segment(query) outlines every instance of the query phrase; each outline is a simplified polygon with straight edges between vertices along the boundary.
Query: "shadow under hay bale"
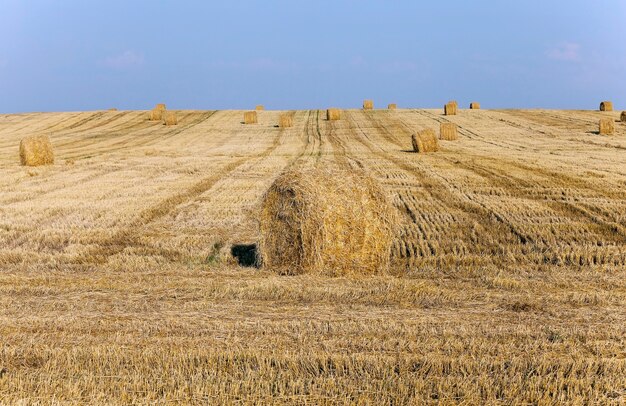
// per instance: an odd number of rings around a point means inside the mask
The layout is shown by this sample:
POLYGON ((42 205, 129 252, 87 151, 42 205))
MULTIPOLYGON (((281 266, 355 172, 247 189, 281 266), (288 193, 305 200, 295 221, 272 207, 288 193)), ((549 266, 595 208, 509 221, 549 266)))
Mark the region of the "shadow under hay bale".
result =
POLYGON ((258 121, 257 116, 257 112, 255 111, 247 111, 249 112, 244 112, 244 118, 243 123, 246 124, 256 124, 258 121))
POLYGON ((260 218, 260 252, 263 266, 280 273, 290 275, 308 273, 336 276, 349 275, 367 275, 385 273, 388 269, 392 239, 396 221, 396 213, 378 183, 361 170, 323 169, 296 169, 288 171, 279 176, 263 197, 260 218))
POLYGON ((363 109, 368 110, 370 110, 374 108, 374 105, 373 100, 364 100, 363 105, 363 109))
POLYGON ((417 153, 422 153, 435 152, 439 150, 439 146, 436 135, 434 130, 430 129, 426 129, 421 131, 420 131, 412 136, 412 141, 413 151, 417 153))
POLYGON ((238 265, 244 267, 253 267, 258 268, 260 267, 258 253, 257 244, 236 244, 231 247, 231 253, 232 257, 236 259, 238 265))
POLYGON ((335 108, 328 108, 326 114, 328 122, 329 121, 340 120, 341 118, 341 113, 339 109, 335 108))
POLYGON ((615 124, 613 119, 611 118, 604 118, 599 121, 599 132, 597 132, 601 135, 613 135, 615 131, 615 124))
POLYGON ((450 141, 459 139, 458 138, 458 136, 457 125, 453 123, 441 123, 440 128, 440 137, 438 137, 442 140, 446 140, 450 141))
POLYGON ((54 155, 52 145, 48 136, 30 136, 20 140, 19 152, 21 165, 26 166, 33 166, 50 165, 54 163, 54 155))
POLYGON ((608 111, 613 111, 613 105, 611 101, 604 101, 600 103, 600 111, 605 111, 610 112, 608 111))

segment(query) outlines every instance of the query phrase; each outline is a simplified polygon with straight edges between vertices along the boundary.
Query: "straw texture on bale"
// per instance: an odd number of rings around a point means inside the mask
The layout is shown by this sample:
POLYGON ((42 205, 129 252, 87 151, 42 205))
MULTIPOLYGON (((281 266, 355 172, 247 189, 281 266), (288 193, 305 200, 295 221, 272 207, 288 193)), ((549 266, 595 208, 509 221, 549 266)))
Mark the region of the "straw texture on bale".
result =
POLYGON ((293 125, 293 115, 289 113, 281 113, 279 117, 279 127, 284 128, 292 127, 293 125))
POLYGON ((391 247, 396 220, 396 213, 378 183, 362 170, 323 169, 293 169, 280 175, 264 195, 260 215, 260 227, 261 235, 260 246, 261 262, 263 266, 283 274, 323 274, 332 276, 355 275, 368 275, 384 273, 388 270, 391 247))
POLYGON ((599 134, 604 135, 610 135, 614 134, 615 130, 615 124, 613 119, 611 118, 603 118, 605 119, 600 119, 599 126, 599 134))
POLYGON ((482 107, 480 107, 480 103, 476 102, 471 102, 470 105, 470 109, 477 110, 478 110, 482 107))
POLYGON ((254 110, 261 111, 265 110, 265 107, 262 105, 258 105, 254 108, 256 109, 254 110))
POLYGON ((249 111, 244 113, 244 123, 247 124, 255 124, 258 122, 257 117, 257 112, 255 111, 249 111))
POLYGON ((623 111, 621 114, 620 119, 622 122, 626 122, 626 111, 623 111))
POLYGON ((414 152, 421 153, 434 152, 438 151, 439 147, 436 135, 434 130, 430 129, 427 129, 420 131, 412 136, 412 144, 414 152))
POLYGON ((161 121, 163 117, 164 110, 157 107, 155 107, 150 113, 150 121, 161 121))
POLYGON ((32 166, 49 165, 54 163, 54 155, 52 145, 48 136, 30 136, 21 140, 19 150, 21 164, 25 166, 32 166))
POLYGON ((388 105, 388 109, 393 110, 397 109, 397 104, 393 103, 388 105))
POLYGON ((611 101, 602 101, 600 105, 600 111, 613 111, 613 105, 611 101))
POLYGON ((458 138, 457 125, 453 123, 441 123, 440 126, 440 139, 443 140, 457 140, 458 138))
POLYGON ((447 115, 456 115, 457 113, 457 104, 454 103, 456 102, 448 102, 444 107, 444 114, 447 115))
POLYGON ((363 109, 372 109, 374 108, 374 104, 372 100, 364 100, 363 105, 363 109))
POLYGON ((327 120, 331 121, 334 120, 340 120, 341 118, 341 113, 339 109, 335 108, 331 108, 327 109, 327 120))
POLYGON ((173 111, 165 111, 163 114, 163 120, 164 124, 168 126, 177 125, 178 123, 177 116, 175 112, 173 111))

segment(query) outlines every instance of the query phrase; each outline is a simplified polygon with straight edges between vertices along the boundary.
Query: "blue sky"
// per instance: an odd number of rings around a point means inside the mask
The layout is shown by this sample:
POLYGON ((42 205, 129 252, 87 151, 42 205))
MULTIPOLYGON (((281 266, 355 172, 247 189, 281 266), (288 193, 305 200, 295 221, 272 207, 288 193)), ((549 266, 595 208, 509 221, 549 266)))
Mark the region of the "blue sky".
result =
POLYGON ((0 112, 93 110, 114 107, 122 109, 147 109, 162 101, 173 109, 247 109, 259 103, 274 109, 293 109, 337 107, 359 107, 364 98, 373 98, 378 107, 394 101, 401 107, 439 107, 452 98, 464 105, 475 99, 488 108, 596 108, 601 100, 612 100, 618 108, 626 109, 626 0, 529 0, 516 2, 501 0, 457 0, 421 2, 413 0, 381 1, 211 1, 75 0, 0 0, 0 112))

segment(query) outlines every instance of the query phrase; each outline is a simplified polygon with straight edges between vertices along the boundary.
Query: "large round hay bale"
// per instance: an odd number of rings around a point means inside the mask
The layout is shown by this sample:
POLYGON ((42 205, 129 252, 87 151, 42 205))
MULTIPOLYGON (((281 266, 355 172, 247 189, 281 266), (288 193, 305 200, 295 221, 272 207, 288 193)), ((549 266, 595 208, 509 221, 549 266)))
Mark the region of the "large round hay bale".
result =
POLYGON ((360 170, 322 169, 296 169, 288 171, 279 176, 264 195, 260 217, 260 251, 263 266, 283 274, 294 274, 311 273, 335 276, 350 275, 367 275, 383 273, 388 270, 391 245, 396 219, 395 210, 376 181, 360 170))
POLYGON ((626 122, 626 111, 623 111, 620 116, 620 120, 623 122, 626 122))
POLYGON ((613 105, 611 101, 602 101, 600 105, 600 111, 613 111, 613 105))
POLYGON ((256 124, 258 121, 257 116, 257 112, 255 111, 246 111, 248 112, 244 112, 244 124, 256 124))
POLYGON ((440 139, 443 140, 449 140, 449 141, 458 139, 458 135, 457 126, 455 123, 441 123, 440 126, 440 139))
POLYGON ((397 104, 395 103, 390 103, 392 104, 388 104, 388 109, 391 110, 396 110, 397 108, 397 104))
POLYGON ((164 125, 169 126, 177 125, 178 123, 176 112, 172 111, 165 111, 163 114, 163 121, 164 125))
POLYGON ((341 119, 341 113, 339 109, 335 108, 330 108, 328 109, 327 110, 327 119, 328 121, 339 120, 341 119))
POLYGON ((434 152, 438 151, 439 147, 436 135, 434 130, 430 129, 427 129, 420 131, 412 136, 412 144, 414 152, 421 153, 434 152))
POLYGON ((256 105, 255 108, 256 111, 261 111, 265 110, 265 107, 262 105, 256 105))
POLYGON ((447 115, 456 115, 457 113, 458 104, 455 102, 453 101, 446 104, 445 103, 444 110, 444 114, 447 115))
POLYGON ((21 140, 19 150, 21 164, 25 166, 32 166, 49 165, 54 163, 54 155, 52 145, 48 136, 30 136, 21 140))
POLYGON ((293 115, 290 113, 281 113, 279 117, 279 127, 281 128, 285 128, 292 127, 293 125, 293 115))
POLYGON ((602 135, 610 135, 614 134, 615 130, 615 124, 613 119, 611 118, 604 118, 599 120, 599 134, 602 135))
POLYGON ((481 107, 479 102, 471 102, 470 105, 470 109, 475 110, 479 110, 481 107))
POLYGON ((149 118, 150 121, 161 121, 163 117, 163 114, 165 110, 158 108, 155 107, 154 109, 150 111, 149 118))
POLYGON ((363 109, 369 110, 374 108, 374 105, 373 100, 364 100, 363 105, 363 109))

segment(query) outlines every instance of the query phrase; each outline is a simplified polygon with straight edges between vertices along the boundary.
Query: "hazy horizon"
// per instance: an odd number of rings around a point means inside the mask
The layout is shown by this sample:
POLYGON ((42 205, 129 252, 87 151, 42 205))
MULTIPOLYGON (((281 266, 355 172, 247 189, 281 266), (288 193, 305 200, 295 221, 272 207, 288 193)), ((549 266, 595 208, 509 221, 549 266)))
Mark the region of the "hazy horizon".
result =
POLYGON ((148 109, 160 101, 175 109, 248 109, 259 103, 269 109, 358 108, 364 98, 372 98, 378 108, 394 102, 400 107, 438 108, 452 98, 465 106, 476 99, 486 108, 530 108, 597 109, 601 100, 613 100, 616 109, 626 109, 626 26, 626 2, 608 0, 600 7, 582 1, 528 2, 512 4, 490 0, 471 2, 454 1, 427 5, 406 0, 383 4, 352 1, 301 3, 283 1, 211 3, 192 1, 182 6, 179 2, 112 1, 90 5, 74 0, 60 2, 5 0, 0 8, 0 32, 5 40, 0 45, 0 113, 97 110, 115 107, 122 109, 148 109))

